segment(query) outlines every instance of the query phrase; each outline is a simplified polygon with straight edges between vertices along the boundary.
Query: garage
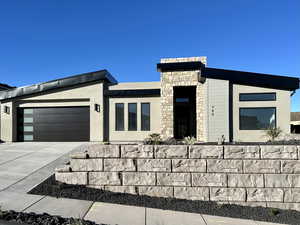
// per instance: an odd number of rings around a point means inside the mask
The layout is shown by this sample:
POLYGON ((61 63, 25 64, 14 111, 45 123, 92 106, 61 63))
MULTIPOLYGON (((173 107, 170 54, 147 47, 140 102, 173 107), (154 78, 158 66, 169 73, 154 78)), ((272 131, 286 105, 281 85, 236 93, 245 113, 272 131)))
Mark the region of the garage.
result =
POLYGON ((17 131, 18 141, 24 141, 59 142, 82 141, 90 141, 90 111, 89 107, 83 106, 85 107, 54 107, 32 108, 17 108, 17 125, 18 133, 17 131))

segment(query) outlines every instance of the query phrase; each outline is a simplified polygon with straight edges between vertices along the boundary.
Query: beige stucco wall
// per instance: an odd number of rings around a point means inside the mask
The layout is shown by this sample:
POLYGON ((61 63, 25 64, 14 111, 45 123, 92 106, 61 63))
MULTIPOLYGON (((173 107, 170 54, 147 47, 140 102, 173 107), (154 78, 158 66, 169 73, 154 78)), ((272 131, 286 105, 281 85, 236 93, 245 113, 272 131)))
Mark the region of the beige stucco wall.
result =
POLYGON ((264 131, 260 130, 239 130, 239 107, 276 107, 276 117, 277 127, 280 127, 284 133, 290 133, 290 91, 279 90, 267 88, 264 88, 249 86, 233 84, 233 137, 234 141, 248 141, 252 142, 259 141, 264 141, 268 139, 264 135, 264 131), (276 92, 276 101, 239 101, 239 93, 262 93, 265 92, 276 92))
POLYGON ((160 89, 161 83, 159 82, 123 82, 125 83, 120 83, 112 85, 107 88, 110 90, 127 90, 144 89, 160 89))
MULTIPOLYGON (((15 112, 17 107, 53 107, 80 106, 90 106, 90 141, 103 141, 103 83, 92 83, 94 84, 85 85, 66 89, 62 89, 58 91, 45 93, 37 95, 30 97, 20 98, 6 103, 2 103, 2 107, 8 104, 15 112), (100 104, 100 112, 96 112, 94 109, 94 104, 100 104)), ((5 114, 1 109, 1 139, 7 142, 16 141, 16 113, 12 113, 9 115, 5 114)))
POLYGON ((160 111, 160 97, 143 97, 139 98, 109 98, 109 113, 110 117, 109 122, 109 141, 141 141, 147 137, 151 133, 160 133, 161 124, 160 111), (115 103, 124 103, 124 131, 115 131, 115 103), (128 103, 137 103, 137 131, 128 131, 128 103), (141 103, 150 103, 150 131, 141 131, 141 103))

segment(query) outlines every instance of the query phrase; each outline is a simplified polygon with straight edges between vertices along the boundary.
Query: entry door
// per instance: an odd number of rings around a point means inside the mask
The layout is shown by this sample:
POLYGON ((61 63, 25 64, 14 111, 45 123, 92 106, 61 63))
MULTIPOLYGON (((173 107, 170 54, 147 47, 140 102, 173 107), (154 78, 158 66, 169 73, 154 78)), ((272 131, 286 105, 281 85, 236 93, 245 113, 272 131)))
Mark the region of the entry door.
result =
POLYGON ((90 141, 90 112, 89 107, 53 107, 49 108, 18 108, 18 140, 21 141, 79 141, 90 141))
POLYGON ((189 86, 187 87, 175 87, 174 90, 174 137, 177 139, 183 139, 184 137, 191 136, 196 137, 196 87, 194 86, 189 86))

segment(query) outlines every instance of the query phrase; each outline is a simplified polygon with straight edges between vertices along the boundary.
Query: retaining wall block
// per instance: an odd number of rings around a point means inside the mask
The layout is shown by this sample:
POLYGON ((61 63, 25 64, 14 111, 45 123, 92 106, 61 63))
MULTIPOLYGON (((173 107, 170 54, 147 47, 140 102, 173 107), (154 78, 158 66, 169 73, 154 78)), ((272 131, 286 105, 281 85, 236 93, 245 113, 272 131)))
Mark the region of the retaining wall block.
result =
POLYGON ((103 171, 103 159, 71 159, 70 165, 72 169, 72 171, 86 171, 84 172, 91 171, 103 171))
POLYGON ((152 145, 122 145, 121 148, 121 157, 124 158, 153 158, 154 156, 154 146, 152 145))
POLYGON ((208 146, 202 145, 193 145, 189 147, 189 158, 223 158, 223 146, 219 146, 207 145, 208 146))
POLYGON ((243 188, 210 188, 210 200, 213 201, 246 201, 246 190, 243 188))
POLYGON ((155 185, 156 181, 155 173, 139 172, 124 172, 123 175, 123 185, 155 185))
POLYGON ((173 197, 173 187, 162 187, 152 186, 148 187, 140 186, 138 189, 139 195, 146 195, 154 197, 162 197, 166 198, 173 197))
POLYGON ((87 159, 88 157, 88 153, 86 152, 74 152, 76 153, 72 153, 70 156, 71 159, 87 159))
POLYGON ((174 187, 174 197, 177 198, 182 199, 195 200, 208 201, 209 199, 209 188, 205 187, 174 187))
POLYGON ((134 163, 133 159, 104 159, 104 171, 117 171, 115 172, 124 171, 136 171, 136 167, 134 163))
POLYGON ((231 145, 233 146, 228 145, 230 146, 224 146, 224 158, 227 159, 259 159, 260 157, 260 150, 259 146, 237 146, 231 145))
POLYGON ((217 187, 226 187, 227 185, 227 178, 226 174, 218 173, 220 174, 214 173, 192 173, 192 186, 217 187))
POLYGON ((280 161, 276 160, 244 160, 244 173, 260 173, 258 174, 267 173, 280 173, 280 161))
POLYGON ((283 190, 285 191, 284 198, 284 202, 287 202, 300 203, 300 189, 298 188, 291 188, 283 190))
POLYGON ((247 188, 247 201, 252 202, 250 201, 257 202, 283 202, 283 193, 284 195, 283 189, 277 188, 247 188))
POLYGON ((266 174, 265 177, 265 186, 268 187, 300 187, 300 174, 266 174))
POLYGON ((287 203, 271 202, 267 202, 267 207, 274 208, 276 208, 286 210, 295 210, 300 211, 300 203, 287 203))
POLYGON ((171 160, 169 159, 137 159, 137 169, 138 171, 159 172, 171 172, 171 160))
POLYGON ((118 145, 107 145, 95 144, 91 144, 93 145, 88 145, 87 152, 90 158, 119 158, 120 156, 120 146, 118 145))
POLYGON ((121 181, 118 172, 89 172, 88 175, 89 181, 89 185, 121 185, 121 181))
POLYGON ((175 172, 206 172, 206 160, 200 159, 172 159, 172 171, 175 172))
POLYGON ((289 173, 300 174, 300 160, 282 160, 281 163, 281 172, 284 173, 289 173))
POLYGON ((187 158, 188 152, 187 146, 185 145, 158 145, 154 147, 155 154, 155 158, 187 158))
POLYGON ((191 174, 189 173, 157 173, 157 185, 166 186, 191 186, 191 174))
POLYGON ((242 160, 221 160, 223 159, 218 160, 208 159, 207 162, 207 172, 214 172, 219 173, 217 172, 237 173, 241 173, 242 171, 243 165, 242 160))
POLYGON ((87 185, 87 172, 67 172, 69 173, 61 172, 56 172, 55 175, 55 179, 60 182, 68 184, 83 185, 87 185))
POLYGON ((266 146, 261 146, 261 157, 264 159, 298 159, 298 153, 297 146, 291 145, 284 145, 286 146, 280 145, 264 145, 266 146))
POLYGON ((263 174, 228 174, 228 186, 231 187, 264 187, 264 178, 263 174))
POLYGON ((105 186, 104 190, 105 189, 107 191, 115 192, 120 193, 135 194, 137 194, 137 192, 135 186, 105 186))

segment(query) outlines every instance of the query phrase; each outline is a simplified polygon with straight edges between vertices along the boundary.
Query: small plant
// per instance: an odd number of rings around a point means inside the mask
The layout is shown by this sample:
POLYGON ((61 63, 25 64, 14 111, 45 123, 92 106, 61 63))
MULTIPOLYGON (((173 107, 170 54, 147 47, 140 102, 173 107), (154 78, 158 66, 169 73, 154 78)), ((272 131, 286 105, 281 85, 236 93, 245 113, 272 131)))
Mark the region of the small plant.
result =
POLYGON ((170 137, 163 141, 164 144, 169 145, 176 145, 177 144, 177 140, 173 137, 170 137))
POLYGON ((218 138, 218 145, 223 145, 225 141, 226 140, 224 135, 222 135, 221 138, 218 138))
POLYGON ((189 137, 185 137, 183 140, 183 144, 188 145, 194 145, 196 141, 196 139, 197 138, 193 137, 187 136, 189 137))
POLYGON ((145 140, 144 138, 143 144, 150 145, 156 145, 161 144, 162 140, 160 134, 156 133, 154 133, 150 134, 145 140))
POLYGON ((266 130, 265 131, 265 136, 268 137, 269 141, 273 142, 277 138, 281 135, 282 131, 280 127, 270 127, 266 130))
POLYGON ((273 208, 272 207, 270 211, 271 215, 276 216, 280 213, 279 209, 273 208))

